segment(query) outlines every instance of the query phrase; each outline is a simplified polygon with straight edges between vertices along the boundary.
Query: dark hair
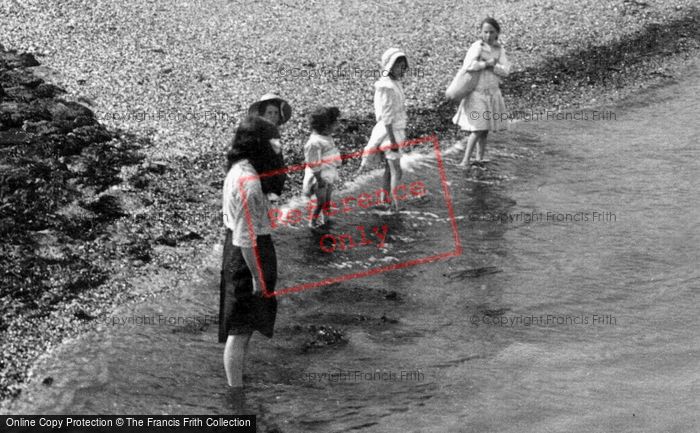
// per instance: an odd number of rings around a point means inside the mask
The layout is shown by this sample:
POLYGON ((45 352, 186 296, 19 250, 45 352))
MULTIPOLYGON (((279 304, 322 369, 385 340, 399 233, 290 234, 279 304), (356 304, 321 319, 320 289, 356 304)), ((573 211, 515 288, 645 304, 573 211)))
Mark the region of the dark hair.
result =
POLYGON ((392 72, 395 65, 402 61, 405 63, 406 68, 410 67, 409 66, 408 61, 406 56, 399 56, 394 62, 388 74, 389 78, 396 79, 392 72))
POLYGON ((479 29, 483 28, 484 23, 485 24, 490 24, 495 29, 497 33, 501 33, 501 29, 499 24, 494 18, 490 17, 485 17, 480 24, 479 29))
POLYGON ((329 127, 340 117, 340 110, 336 107, 317 107, 309 116, 309 120, 311 128, 318 133, 323 133, 327 132, 329 127))
MULTIPOLYGON (((227 161, 226 168, 227 172, 236 162, 244 159, 248 160, 259 175, 270 171, 284 169, 284 160, 281 153, 276 153, 269 140, 280 138, 280 134, 276 126, 262 118, 257 116, 249 116, 241 122, 233 139, 227 149, 227 161)), ((266 194, 270 192, 281 195, 287 175, 283 173, 278 175, 261 177, 262 190, 266 194)))
POLYGON ((403 61, 406 65, 408 68, 409 64, 408 60, 406 56, 401 56, 397 58, 394 63, 395 64, 401 61, 403 61))

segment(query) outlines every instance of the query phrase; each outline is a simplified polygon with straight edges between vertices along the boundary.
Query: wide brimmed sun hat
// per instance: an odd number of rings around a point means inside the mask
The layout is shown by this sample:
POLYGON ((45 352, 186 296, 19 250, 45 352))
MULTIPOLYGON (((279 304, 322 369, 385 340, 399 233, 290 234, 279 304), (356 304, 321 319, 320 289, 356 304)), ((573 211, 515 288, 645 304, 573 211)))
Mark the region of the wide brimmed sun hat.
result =
POLYGON ((381 58, 382 70, 388 74, 391 70, 395 63, 399 58, 403 57, 407 59, 405 53, 398 48, 390 48, 384 52, 381 58))
POLYGON ((276 102, 279 108, 280 112, 280 124, 286 123, 291 117, 292 109, 288 102, 277 95, 273 93, 268 93, 263 95, 259 100, 250 105, 248 113, 250 115, 259 115, 260 106, 264 103, 268 101, 272 101, 276 102))

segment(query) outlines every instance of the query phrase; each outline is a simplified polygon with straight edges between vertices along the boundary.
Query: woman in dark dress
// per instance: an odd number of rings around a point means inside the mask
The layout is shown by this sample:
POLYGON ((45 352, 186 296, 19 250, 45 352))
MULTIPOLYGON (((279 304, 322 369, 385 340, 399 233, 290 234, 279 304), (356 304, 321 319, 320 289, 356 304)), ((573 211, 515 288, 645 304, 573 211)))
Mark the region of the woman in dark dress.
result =
POLYGON ((227 173, 223 191, 223 219, 227 229, 224 247, 220 292, 219 343, 225 343, 224 365, 230 390, 229 394, 235 401, 242 392, 242 373, 249 340, 254 330, 271 339, 273 333, 277 307, 274 291, 276 282, 277 266, 275 250, 270 234, 271 227, 267 212, 269 207, 267 194, 271 192, 280 193, 284 183, 284 176, 266 176, 259 179, 260 174, 282 168, 283 162, 275 157, 276 153, 270 141, 279 136, 276 126, 258 116, 250 116, 241 123, 227 152, 227 173))

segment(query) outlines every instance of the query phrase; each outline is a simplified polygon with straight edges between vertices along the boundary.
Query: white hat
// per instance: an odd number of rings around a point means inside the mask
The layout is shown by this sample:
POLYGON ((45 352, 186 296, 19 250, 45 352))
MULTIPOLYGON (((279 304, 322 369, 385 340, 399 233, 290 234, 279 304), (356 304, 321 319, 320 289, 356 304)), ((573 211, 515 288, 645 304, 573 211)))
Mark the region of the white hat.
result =
POLYGON ((381 60, 382 66, 382 70, 387 74, 389 74, 392 68, 397 60, 402 57, 407 58, 404 52, 397 48, 390 48, 383 53, 381 60))

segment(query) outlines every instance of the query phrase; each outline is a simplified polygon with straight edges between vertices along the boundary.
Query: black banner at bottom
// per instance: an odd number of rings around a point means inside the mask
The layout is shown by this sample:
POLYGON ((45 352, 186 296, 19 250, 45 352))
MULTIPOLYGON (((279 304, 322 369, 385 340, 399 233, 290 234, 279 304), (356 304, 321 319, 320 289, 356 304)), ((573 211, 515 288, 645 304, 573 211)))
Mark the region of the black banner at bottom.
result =
POLYGON ((252 415, 0 415, 0 431, 7 432, 51 431, 58 432, 123 432, 142 431, 146 429, 161 432, 219 432, 224 431, 231 432, 256 433, 256 416, 252 415))

